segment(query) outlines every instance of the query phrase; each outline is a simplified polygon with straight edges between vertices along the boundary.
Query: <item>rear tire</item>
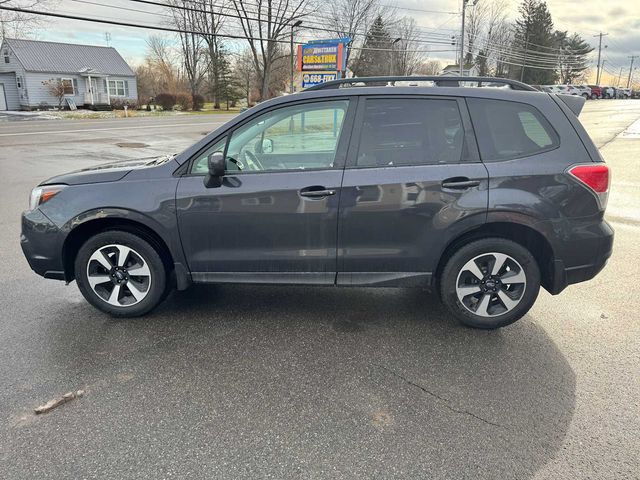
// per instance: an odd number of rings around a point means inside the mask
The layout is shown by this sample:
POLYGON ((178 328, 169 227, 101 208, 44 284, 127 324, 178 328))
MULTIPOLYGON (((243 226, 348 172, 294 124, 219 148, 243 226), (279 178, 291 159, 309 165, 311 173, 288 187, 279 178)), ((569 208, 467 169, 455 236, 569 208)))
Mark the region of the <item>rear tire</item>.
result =
POLYGON ((114 230, 97 234, 85 242, 78 252, 75 261, 75 276, 80 291, 87 301, 98 309, 115 317, 134 317, 146 314, 158 305, 168 294, 167 281, 167 273, 159 254, 149 242, 138 236, 128 232, 114 230))
POLYGON ((591 94, 591 99, 594 100, 598 99, 598 96, 594 93, 591 94))
POLYGON ((440 292, 442 300, 459 322, 470 327, 484 329, 495 329, 514 323, 527 313, 536 300, 540 286, 540 272, 536 260, 528 250, 519 244, 503 238, 484 238, 462 247, 449 258, 440 276, 440 292))

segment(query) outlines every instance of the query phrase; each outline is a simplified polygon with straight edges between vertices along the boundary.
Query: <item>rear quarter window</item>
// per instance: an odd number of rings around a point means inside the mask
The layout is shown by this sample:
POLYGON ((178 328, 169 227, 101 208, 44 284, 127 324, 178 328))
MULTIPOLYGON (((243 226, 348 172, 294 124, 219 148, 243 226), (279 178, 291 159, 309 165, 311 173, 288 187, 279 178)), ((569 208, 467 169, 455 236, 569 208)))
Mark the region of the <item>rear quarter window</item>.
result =
POLYGON ((477 139, 482 159, 486 161, 497 161, 518 158, 542 153, 553 149, 559 146, 559 137, 548 121, 539 110, 532 106, 524 103, 501 100, 468 98, 467 102, 477 139))

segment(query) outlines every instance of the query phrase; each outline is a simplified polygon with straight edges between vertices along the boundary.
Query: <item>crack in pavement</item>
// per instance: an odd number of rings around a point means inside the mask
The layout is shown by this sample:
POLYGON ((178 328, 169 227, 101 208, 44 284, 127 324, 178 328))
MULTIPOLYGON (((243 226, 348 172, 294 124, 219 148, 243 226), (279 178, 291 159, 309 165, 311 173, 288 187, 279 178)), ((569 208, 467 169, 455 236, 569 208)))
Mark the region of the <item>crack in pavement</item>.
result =
POLYGON ((504 429, 504 426, 490 421, 471 412, 453 407, 449 404, 449 400, 439 395, 412 381, 392 370, 382 365, 375 364, 371 364, 372 366, 377 367, 388 372, 408 384, 419 389, 425 393, 443 403, 446 408, 455 413, 468 415, 489 425, 504 429))

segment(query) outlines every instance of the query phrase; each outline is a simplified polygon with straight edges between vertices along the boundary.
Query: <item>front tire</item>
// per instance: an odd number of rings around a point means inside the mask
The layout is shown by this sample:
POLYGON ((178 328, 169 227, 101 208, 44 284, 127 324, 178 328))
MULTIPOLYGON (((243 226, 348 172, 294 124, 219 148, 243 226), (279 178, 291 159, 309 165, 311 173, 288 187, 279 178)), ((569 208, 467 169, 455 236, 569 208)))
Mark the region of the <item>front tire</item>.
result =
POLYGON ((78 252, 75 262, 75 276, 80 291, 87 301, 101 311, 117 317, 134 317, 146 314, 161 302, 167 289, 167 274, 161 258, 155 248, 143 238, 128 232, 114 230, 97 234, 85 242, 78 252))
POLYGON ((441 299, 458 321, 469 327, 484 329, 496 329, 513 323, 525 315, 535 302, 540 289, 540 272, 536 260, 526 248, 510 240, 499 238, 488 238, 478 240, 460 248, 450 258, 443 269, 440 281, 441 299))

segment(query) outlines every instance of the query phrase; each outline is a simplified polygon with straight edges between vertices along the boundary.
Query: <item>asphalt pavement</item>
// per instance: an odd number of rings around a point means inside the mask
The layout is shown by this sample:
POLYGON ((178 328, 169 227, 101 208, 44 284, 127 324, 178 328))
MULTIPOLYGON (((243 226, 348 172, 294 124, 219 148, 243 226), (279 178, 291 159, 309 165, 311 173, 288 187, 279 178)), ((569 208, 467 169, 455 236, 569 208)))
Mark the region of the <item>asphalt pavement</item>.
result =
POLYGON ((19 248, 19 214, 27 205, 30 188, 46 177, 96 163, 179 151, 228 118, 219 115, 107 120, 15 122, 0 125, 0 348, 0 479, 80 478, 226 478, 323 479, 327 478, 576 479, 640 479, 640 189, 640 100, 589 101, 581 118, 614 172, 607 216, 616 230, 614 254, 607 268, 593 281, 571 287, 555 298, 543 291, 527 317, 495 333, 458 327, 435 298, 412 289, 344 289, 313 287, 202 286, 172 294, 160 308, 142 319, 116 320, 97 312, 83 300, 76 286, 43 279, 31 272, 19 248), (85 389, 85 395, 42 416, 34 416, 33 408, 69 391, 85 389))

